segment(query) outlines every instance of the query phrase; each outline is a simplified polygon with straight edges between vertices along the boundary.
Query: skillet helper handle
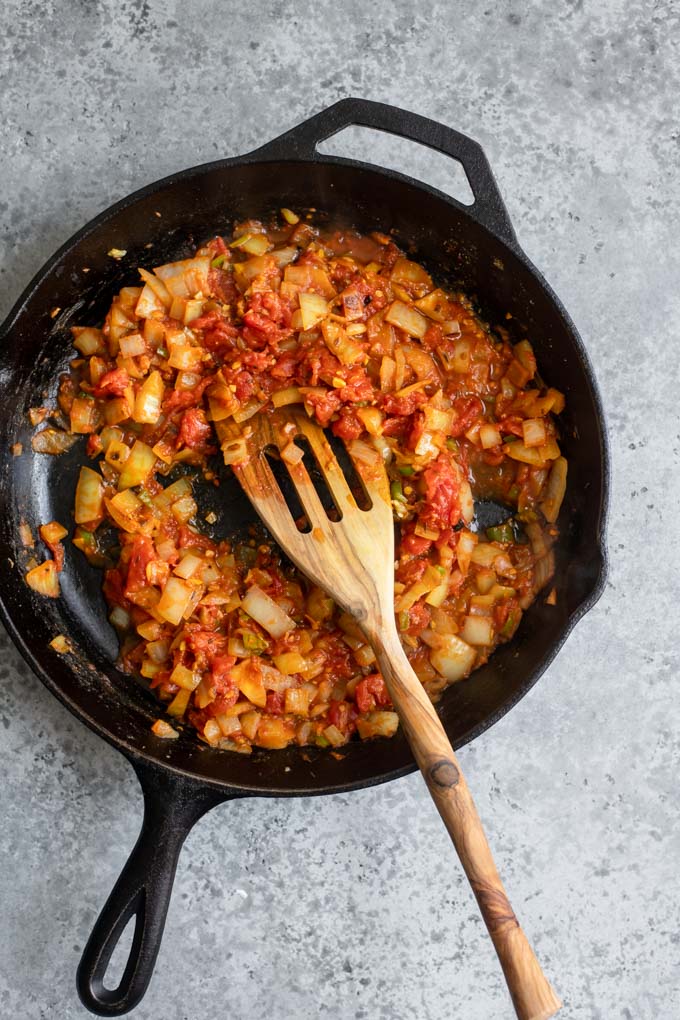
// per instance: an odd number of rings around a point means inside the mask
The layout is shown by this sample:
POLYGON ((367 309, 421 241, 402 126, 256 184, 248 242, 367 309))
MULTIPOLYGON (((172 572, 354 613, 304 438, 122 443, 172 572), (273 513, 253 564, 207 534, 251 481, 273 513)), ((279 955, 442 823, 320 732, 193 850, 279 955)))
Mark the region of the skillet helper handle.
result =
POLYGON ((138 840, 96 923, 85 948, 77 972, 77 988, 83 1006, 99 1016, 121 1016, 134 1008, 144 996, 152 976, 162 937, 178 859, 184 841, 194 824, 212 807, 229 798, 222 793, 159 770, 134 759, 133 765, 140 781, 144 796, 144 819, 138 840), (104 978, 114 950, 129 921, 135 917, 133 941, 123 975, 115 989, 106 988, 104 978))
POLYGON ((465 135, 436 121, 390 105, 358 98, 347 98, 336 103, 258 149, 252 155, 260 158, 332 160, 317 153, 317 145, 352 125, 368 127, 411 140, 447 155, 462 165, 474 197, 474 203, 469 206, 451 199, 458 206, 510 246, 517 247, 516 236, 497 184, 485 154, 479 143, 465 135))
POLYGON ((366 633, 375 651, 379 666, 421 772, 453 842, 476 899, 499 958, 517 1015, 522 1020, 549 1020, 563 1005, 549 983, 511 907, 494 862, 477 810, 455 754, 433 705, 410 665, 394 628, 387 629, 383 618, 381 628, 366 627, 366 633))

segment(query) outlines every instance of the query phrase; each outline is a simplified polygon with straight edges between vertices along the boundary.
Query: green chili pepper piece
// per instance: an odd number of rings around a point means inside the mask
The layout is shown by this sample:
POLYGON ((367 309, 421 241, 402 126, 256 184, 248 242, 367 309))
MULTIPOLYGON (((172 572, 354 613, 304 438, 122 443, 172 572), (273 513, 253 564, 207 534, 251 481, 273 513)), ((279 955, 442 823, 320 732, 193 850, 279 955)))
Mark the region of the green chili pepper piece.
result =
POLYGON ((244 647, 249 651, 258 652, 265 650, 267 646, 267 642, 260 636, 247 630, 242 637, 244 647))
POLYGON ((215 258, 211 261, 211 268, 220 268, 223 264, 226 257, 226 253, 222 253, 215 258))
POLYGON ((448 438, 446 441, 446 448, 455 453, 459 453, 459 445, 456 439, 448 438))
POLYGON ((407 630, 410 624, 410 620, 408 611, 404 610, 399 612, 397 616, 398 626, 400 631, 403 632, 407 630))
POLYGON ((315 739, 317 746, 324 748, 330 746, 330 743, 326 737, 322 734, 317 734, 315 739))
POLYGON ((402 488, 402 483, 399 481, 391 481, 390 488, 391 499, 395 501, 405 502, 407 501, 402 488))
POLYGON ((415 475, 415 470, 412 466, 408 465, 402 465, 398 467, 399 473, 403 476, 409 477, 415 475))
POLYGON ((486 528, 486 534, 489 540, 502 543, 512 543, 514 540, 514 535, 511 523, 509 521, 497 526, 486 528))
POLYGON ((502 637, 509 637, 513 632, 518 621, 518 610, 513 610, 509 615, 505 623, 500 632, 502 637))

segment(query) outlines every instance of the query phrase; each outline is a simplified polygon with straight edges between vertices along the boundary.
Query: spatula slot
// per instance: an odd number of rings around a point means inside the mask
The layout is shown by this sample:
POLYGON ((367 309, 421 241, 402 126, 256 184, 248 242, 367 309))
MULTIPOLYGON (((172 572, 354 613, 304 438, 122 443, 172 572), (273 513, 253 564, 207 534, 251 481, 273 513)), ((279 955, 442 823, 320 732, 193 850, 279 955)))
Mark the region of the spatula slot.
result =
POLYGON ((279 450, 275 444, 270 444, 263 450, 263 455, 269 466, 298 530, 302 533, 308 533, 312 530, 310 523, 306 516, 297 492, 284 463, 281 459, 279 450))
POLYGON ((328 517, 332 521, 337 522, 341 520, 343 515, 341 507, 336 502, 324 475, 322 468, 317 459, 307 438, 298 434, 295 439, 295 444, 303 450, 303 457, 302 462, 308 473, 315 490, 328 517))
POLYGON ((325 435, 359 509, 367 511, 372 508, 372 499, 368 493, 361 477, 348 453, 344 442, 329 431, 325 431, 325 435))

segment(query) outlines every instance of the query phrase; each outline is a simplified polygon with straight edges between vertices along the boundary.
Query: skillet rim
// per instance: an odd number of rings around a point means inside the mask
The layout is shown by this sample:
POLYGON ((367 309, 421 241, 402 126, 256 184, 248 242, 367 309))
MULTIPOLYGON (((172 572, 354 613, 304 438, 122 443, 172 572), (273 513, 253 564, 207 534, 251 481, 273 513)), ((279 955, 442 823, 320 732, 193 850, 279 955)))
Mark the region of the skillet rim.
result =
MULTIPOLYGON (((608 437, 600 391, 585 345, 568 312, 543 275, 530 260, 518 243, 491 230, 474 215, 474 205, 466 206, 442 191, 398 171, 357 160, 315 153, 311 156, 297 155, 286 158, 280 149, 268 155, 267 150, 281 141, 277 138, 243 155, 208 162, 167 175, 130 193, 97 214, 66 240, 32 277, 0 326, 0 341, 6 340, 40 284, 65 256, 117 214, 159 191, 217 171, 250 164, 322 164, 371 172, 425 192, 473 221, 475 225, 522 263, 555 308, 570 336, 590 387, 598 428, 601 497, 596 512, 595 546, 599 558, 597 574, 590 590, 565 619, 560 635, 541 658, 513 696, 454 743, 456 751, 475 739, 498 722, 532 689, 555 658, 578 622, 599 600, 605 588, 608 571, 606 532, 609 509, 611 466, 608 437)), ((142 750, 111 732, 64 692, 28 645, 5 604, 2 592, 4 582, 0 576, 0 620, 23 658, 47 689, 78 719, 137 766, 164 770, 180 779, 222 791, 227 796, 313 796, 349 792, 383 784, 418 771, 415 762, 365 778, 313 787, 301 786, 282 789, 247 784, 237 785, 205 776, 162 759, 148 750, 142 750)))

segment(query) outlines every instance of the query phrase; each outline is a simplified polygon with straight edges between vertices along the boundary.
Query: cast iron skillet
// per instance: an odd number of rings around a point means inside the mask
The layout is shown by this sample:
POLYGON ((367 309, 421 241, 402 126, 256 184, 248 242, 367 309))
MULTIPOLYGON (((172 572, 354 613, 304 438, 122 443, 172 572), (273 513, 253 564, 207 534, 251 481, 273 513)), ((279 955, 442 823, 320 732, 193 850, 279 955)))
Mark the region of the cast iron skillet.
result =
MULTIPOLYGON (((486 158, 477 143, 433 121, 381 104, 348 98, 250 154, 186 170, 136 192, 95 218, 52 257, 26 289, 2 328, 0 350, 0 607, 4 624, 31 668, 70 711, 129 758, 144 791, 145 813, 140 837, 94 928, 78 970, 78 992, 87 1009, 104 1016, 119 1016, 134 1007, 146 992, 158 953, 179 851, 190 828, 205 812, 222 801, 245 796, 300 796, 353 790, 405 776, 416 768, 404 738, 348 745, 341 761, 319 750, 307 749, 308 761, 295 749, 241 755, 205 749, 188 734, 173 742, 158 740, 149 729, 159 712, 152 696, 116 670, 117 639, 108 624, 98 574, 78 551, 67 547, 60 600, 40 599, 21 580, 26 554, 19 543, 18 526, 23 518, 34 528, 54 518, 69 526, 82 444, 60 458, 32 454, 28 410, 54 395, 57 377, 71 356, 69 325, 99 323, 119 286, 137 281, 136 268, 186 256, 194 245, 230 227, 235 217, 258 216, 285 205, 293 208, 316 207, 321 215, 366 230, 392 228, 439 277, 462 286, 476 297, 490 322, 508 326, 516 339, 528 335, 535 345, 541 374, 566 393, 562 445, 569 462, 569 484, 561 521, 562 535, 557 566, 557 606, 549 607, 540 599, 525 615, 516 639, 499 649, 484 668, 447 691, 439 708, 452 744, 459 748, 501 718, 537 681, 577 621, 599 598, 605 579, 604 523, 608 480, 608 458, 599 394, 581 341, 562 305, 519 247, 486 158), (468 207, 403 175, 351 160, 319 155, 316 144, 352 124, 368 126, 422 143, 461 162, 476 200, 468 207), (132 949, 119 986, 111 991, 103 980, 114 947, 131 916, 136 915, 132 949), (76 652, 59 656, 48 644, 58 632, 67 636, 76 652), (114 247, 128 252, 120 263, 106 254, 114 247), (11 445, 21 441, 24 453, 13 457, 11 445)), ((225 474, 224 484, 208 497, 219 516, 214 533, 223 534, 255 518, 236 483, 225 474)))

